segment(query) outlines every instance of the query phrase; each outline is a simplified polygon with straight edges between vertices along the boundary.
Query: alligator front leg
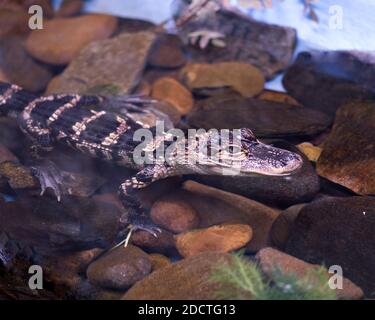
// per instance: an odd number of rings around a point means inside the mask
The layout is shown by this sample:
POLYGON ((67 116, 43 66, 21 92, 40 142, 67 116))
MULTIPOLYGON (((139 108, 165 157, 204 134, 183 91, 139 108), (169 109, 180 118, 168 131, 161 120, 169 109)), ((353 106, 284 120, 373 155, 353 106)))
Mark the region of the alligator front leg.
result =
POLYGON ((138 191, 145 188, 154 182, 165 178, 169 176, 170 171, 167 166, 161 165, 155 165, 153 166, 148 166, 131 178, 126 180, 125 182, 121 184, 119 191, 120 198, 123 204, 128 210, 128 234, 124 241, 120 242, 117 246, 123 244, 127 246, 130 240, 132 233, 137 230, 143 230, 150 233, 157 238, 157 234, 162 231, 150 220, 149 212, 143 207, 139 197, 138 191))

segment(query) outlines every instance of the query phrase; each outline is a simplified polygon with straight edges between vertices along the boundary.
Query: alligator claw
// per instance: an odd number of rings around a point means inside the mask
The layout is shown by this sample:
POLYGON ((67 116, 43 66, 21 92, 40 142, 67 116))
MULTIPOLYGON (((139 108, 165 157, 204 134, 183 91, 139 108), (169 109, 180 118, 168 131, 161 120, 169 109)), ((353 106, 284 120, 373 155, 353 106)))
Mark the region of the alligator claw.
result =
POLYGON ((224 42, 225 35, 222 33, 214 31, 208 30, 197 30, 197 31, 189 33, 188 38, 189 36, 189 43, 195 46, 195 45, 199 44, 200 49, 202 50, 208 47, 210 43, 214 46, 217 47, 225 47, 226 45, 225 40, 224 42))

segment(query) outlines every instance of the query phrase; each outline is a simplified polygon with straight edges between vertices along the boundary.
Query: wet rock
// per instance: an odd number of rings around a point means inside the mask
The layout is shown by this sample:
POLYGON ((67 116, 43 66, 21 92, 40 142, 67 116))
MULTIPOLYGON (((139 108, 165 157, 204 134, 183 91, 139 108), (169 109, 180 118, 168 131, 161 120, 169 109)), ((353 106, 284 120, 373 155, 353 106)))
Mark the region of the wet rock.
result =
POLYGON ((19 36, 13 36, 0 39, 0 69, 8 82, 17 84, 27 90, 34 92, 44 90, 52 77, 52 72, 47 67, 31 58, 26 51, 24 38, 19 36))
POLYGON ((112 16, 96 14, 92 14, 71 18, 60 18, 47 21, 44 24, 44 28, 40 30, 35 30, 31 32, 27 40, 26 45, 27 50, 33 57, 50 64, 59 65, 63 65, 67 64, 75 58, 80 51, 91 42, 105 39, 111 36, 117 28, 117 18, 112 16))
POLYGON ((294 98, 290 96, 283 92, 276 91, 270 90, 264 90, 257 98, 261 100, 271 101, 290 105, 297 106, 301 106, 294 98))
POLYGON ((54 85, 54 93, 72 92, 83 93, 110 94, 114 95, 119 94, 127 94, 137 86, 144 68, 149 50, 155 38, 155 34, 148 32, 141 32, 137 33, 123 33, 117 37, 92 43, 85 47, 71 63, 58 79, 58 85, 54 85))
POLYGON ((92 263, 87 270, 87 277, 92 284, 105 288, 121 290, 126 289, 142 279, 150 273, 152 268, 150 260, 147 254, 140 249, 134 246, 129 246, 125 248, 121 247, 117 248, 109 252, 92 263))
POLYGON ((13 190, 31 189, 35 189, 39 187, 39 184, 35 178, 32 174, 29 168, 22 165, 14 162, 7 161, 0 164, 0 176, 4 177, 8 182, 10 186, 13 190))
POLYGON ((283 79, 284 86, 289 94, 295 98, 306 107, 312 108, 327 113, 333 118, 337 109, 347 102, 360 98, 375 97, 375 78, 374 74, 375 62, 374 53, 370 52, 348 51, 312 51, 300 53, 295 62, 287 71, 283 79))
POLYGON ((190 257, 155 271, 129 289, 122 299, 127 300, 207 300, 216 299, 216 295, 217 285, 209 281, 212 269, 220 265, 230 263, 232 257, 228 254, 218 253, 204 253, 193 257, 190 257))
POLYGON ((306 204, 297 204, 288 208, 281 212, 274 222, 271 229, 271 234, 272 244, 276 246, 276 247, 280 249, 284 249, 288 239, 295 220, 298 216, 301 210, 306 204))
POLYGON ((375 236, 374 232, 375 224, 375 199, 372 197, 362 197, 336 198, 332 197, 312 202, 303 208, 294 223, 286 248, 286 252, 296 257, 311 263, 324 264, 328 267, 334 265, 342 267, 343 271, 343 275, 361 287, 364 291, 366 295, 370 296, 375 291, 375 277, 373 272, 375 265, 375 257, 373 253, 375 249, 375 236))
POLYGON ((172 263, 169 258, 163 255, 154 253, 149 255, 149 258, 151 262, 153 272, 164 267, 168 266, 172 263))
POLYGON ((252 200, 241 196, 203 185, 197 183, 193 181, 186 181, 183 187, 188 193, 185 198, 187 199, 199 214, 200 218, 200 228, 206 228, 214 225, 223 224, 246 224, 250 226, 253 232, 252 238, 246 247, 248 251, 255 252, 269 244, 270 238, 270 230, 272 225, 279 213, 278 211, 252 200))
POLYGON ((5 6, 0 8, 0 38, 7 36, 11 34, 27 34, 30 30, 28 27, 29 16, 26 11, 19 7, 18 6, 14 7, 5 6))
POLYGON ((235 62, 221 62, 223 63, 207 64, 190 64, 181 70, 180 77, 190 90, 196 90, 208 88, 214 88, 229 87, 231 88, 245 97, 252 97, 260 93, 263 89, 265 80, 263 75, 260 70, 250 64, 235 62))
POLYGON ((179 37, 175 35, 171 34, 160 34, 157 39, 155 43, 151 53, 148 61, 150 65, 155 67, 170 68, 177 68, 183 66, 186 62, 182 49, 182 43, 179 37))
POLYGON ((360 103, 350 103, 342 107, 338 110, 334 125, 330 135, 324 143, 322 154, 317 164, 317 170, 320 175, 336 183, 344 186, 360 194, 367 194, 371 195, 375 194, 375 145, 374 140, 375 118, 375 103, 371 102, 365 103, 360 103))
POLYGON ((138 19, 119 17, 118 20, 118 28, 114 35, 116 36, 120 34, 125 32, 128 33, 135 33, 143 31, 153 31, 153 30, 156 26, 155 24, 149 21, 138 19))
POLYGON ((0 144, 0 163, 7 162, 19 162, 18 158, 6 147, 4 145, 0 144))
POLYGON ((96 175, 89 175, 73 173, 69 173, 65 172, 65 175, 68 175, 70 177, 69 182, 67 185, 71 190, 71 195, 82 197, 89 197, 93 195, 101 186, 103 186, 106 180, 100 176, 96 175))
POLYGON ((60 7, 56 13, 56 17, 69 17, 77 15, 81 12, 81 10, 83 7, 83 1, 79 0, 63 0, 60 7))
POLYGON ((207 18, 201 19, 197 18, 192 20, 182 27, 181 35, 185 43, 187 43, 189 33, 199 30, 209 30, 223 33, 225 36, 226 47, 220 48, 211 46, 204 50, 191 46, 188 47, 188 52, 194 61, 205 62, 239 61, 252 64, 259 68, 268 79, 274 78, 275 74, 286 68, 292 58, 296 42, 296 32, 294 29, 272 25, 256 21, 242 15, 224 10, 222 10, 207 18))
POLYGON ((213 128, 219 129, 238 128, 250 128, 256 136, 269 138, 274 137, 282 137, 314 135, 320 133, 330 126, 331 122, 330 118, 321 112, 307 108, 297 107, 285 104, 249 98, 230 98, 215 97, 198 102, 193 110, 188 114, 187 119, 189 125, 198 128, 210 129, 213 128))
MULTIPOLYGON (((272 278, 272 274, 276 271, 280 271, 287 274, 294 274, 298 279, 302 279, 309 275, 313 270, 318 270, 321 266, 308 263, 270 247, 269 248, 265 248, 259 251, 256 257, 263 272, 268 276, 272 278)), ((355 300, 361 299, 363 296, 363 291, 351 281, 344 277, 343 280, 343 288, 335 291, 338 298, 348 300, 348 299, 355 300)), ((312 286, 320 279, 309 278, 310 284, 312 286)), ((327 282, 332 275, 327 271, 327 282)))
POLYGON ((133 244, 143 249, 147 252, 165 254, 171 256, 177 254, 175 240, 172 233, 162 229, 162 233, 158 233, 158 238, 153 237, 150 233, 143 231, 138 231, 134 233, 131 240, 133 244))
POLYGON ((303 157, 304 161, 302 168, 298 171, 288 176, 251 176, 247 177, 241 176, 195 176, 191 179, 231 192, 236 193, 255 200, 260 201, 269 205, 288 206, 299 203, 310 201, 319 192, 320 188, 319 178, 312 164, 291 144, 281 141, 271 144, 276 147, 292 151, 298 153, 303 157))
POLYGON ((161 78, 154 83, 152 87, 152 97, 167 102, 176 108, 179 113, 183 115, 187 114, 192 108, 194 104, 194 101, 191 92, 184 87, 184 86, 173 78, 165 77, 161 78))
POLYGON ((298 145, 297 146, 297 147, 301 152, 305 154, 309 161, 316 162, 317 162, 322 152, 322 148, 314 146, 314 145, 308 142, 305 142, 298 145))
POLYGON ((202 253, 213 252, 230 252, 242 248, 251 240, 253 232, 249 225, 233 224, 225 224, 210 227, 205 229, 196 229, 176 236, 176 243, 177 249, 181 256, 186 258, 192 256, 202 253))
POLYGON ((12 238, 21 243, 24 243, 33 248, 40 254, 48 254, 52 252, 59 252, 69 250, 81 250, 99 247, 107 247, 113 243, 118 232, 119 226, 119 219, 121 212, 113 205, 106 202, 94 201, 87 198, 83 198, 67 196, 63 197, 62 202, 59 204, 55 198, 52 199, 46 196, 42 197, 34 197, 25 196, 18 198, 15 202, 3 203, 0 207, 0 223, 1 229, 6 231, 12 238))
POLYGON ((153 206, 151 210, 151 217, 155 224, 160 226, 173 233, 178 233, 187 231, 193 229, 197 227, 199 223, 199 218, 197 213, 193 207, 186 201, 185 201, 183 196, 174 193, 174 194, 165 196, 158 200, 153 206))

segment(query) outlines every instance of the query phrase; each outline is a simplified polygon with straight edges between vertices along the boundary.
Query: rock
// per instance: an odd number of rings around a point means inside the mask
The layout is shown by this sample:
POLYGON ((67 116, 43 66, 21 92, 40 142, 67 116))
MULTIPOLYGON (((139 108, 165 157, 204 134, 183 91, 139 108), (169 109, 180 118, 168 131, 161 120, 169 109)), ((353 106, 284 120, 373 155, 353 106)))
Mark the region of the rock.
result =
POLYGON ((83 7, 83 2, 80 0, 63 0, 60 7, 56 13, 56 17, 69 17, 77 15, 80 13, 83 7))
POLYGON ((14 162, 18 163, 19 161, 17 157, 6 147, 4 145, 0 144, 0 163, 7 162, 14 162))
POLYGON ((375 266, 375 236, 374 232, 375 224, 375 199, 372 197, 360 197, 338 198, 325 198, 311 203, 303 208, 295 221, 286 246, 286 253, 311 263, 324 264, 328 267, 335 265, 342 267, 343 271, 343 275, 361 287, 364 291, 366 295, 370 296, 375 291, 375 276, 373 271, 375 266))
POLYGON ((109 15, 92 14, 69 18, 58 18, 44 22, 44 29, 32 31, 27 39, 26 46, 27 51, 35 58, 44 62, 55 65, 65 65, 72 61, 84 47, 94 41, 102 40, 111 36, 117 28, 117 18, 109 15))
POLYGON ((237 13, 225 10, 220 11, 204 19, 195 18, 183 26, 181 35, 186 44, 189 33, 199 30, 210 30, 222 33, 225 35, 226 48, 219 48, 211 46, 204 50, 191 46, 187 48, 189 56, 190 54, 193 61, 206 62, 210 63, 235 60, 241 62, 253 64, 261 70, 267 79, 271 79, 279 72, 287 67, 292 58, 296 42, 296 30, 290 28, 267 24, 253 20, 237 13))
POLYGON ((30 30, 28 27, 29 16, 26 11, 21 8, 17 7, 0 7, 0 38, 3 38, 5 36, 17 34, 27 34, 30 30))
POLYGON ((118 28, 114 35, 116 36, 120 34, 125 32, 128 33, 137 33, 143 31, 153 31, 153 30, 156 26, 155 24, 149 21, 138 19, 119 17, 118 19, 119 23, 118 24, 118 28))
POLYGON ((25 167, 20 164, 8 161, 0 163, 0 175, 7 179, 10 186, 13 190, 31 189, 35 189, 39 187, 39 184, 32 174, 29 168, 25 167))
POLYGON ((175 240, 172 234, 165 230, 162 230, 162 232, 158 234, 157 238, 153 237, 150 233, 143 231, 138 231, 134 233, 131 240, 133 244, 143 249, 147 252, 165 254, 171 256, 177 254, 175 240))
POLYGON ((61 203, 58 204, 55 198, 52 199, 46 196, 40 197, 21 196, 15 201, 1 204, 0 209, 0 222, 1 230, 5 230, 14 239, 18 242, 25 244, 33 248, 37 253, 45 255, 57 252, 62 252, 70 250, 83 250, 100 247, 107 247, 114 242, 120 227, 120 217, 121 213, 115 206, 105 202, 95 201, 87 198, 83 198, 68 196, 64 196, 61 203))
POLYGON ((149 255, 149 258, 151 262, 153 272, 154 271, 163 268, 170 265, 172 263, 169 258, 163 255, 154 253, 149 255))
POLYGON ((197 227, 199 223, 199 218, 197 213, 194 209, 188 202, 184 201, 184 198, 175 193, 171 195, 167 195, 156 201, 152 207, 151 212, 151 217, 154 223, 173 233, 179 233, 187 231, 193 229, 197 227))
POLYGON ((184 115, 188 113, 192 109, 194 102, 191 92, 188 90, 180 83, 173 78, 165 77, 166 78, 161 78, 154 83, 152 89, 152 97, 169 103, 175 107, 180 114, 184 115))
POLYGON ((287 71, 283 79, 283 84, 289 94, 305 106, 311 108, 325 112, 333 118, 337 109, 344 104, 352 100, 356 100, 359 98, 375 97, 375 89, 374 85, 375 81, 374 71, 375 65, 375 54, 371 52, 347 51, 312 51, 300 53, 294 63, 287 71))
POLYGON ((93 284, 104 288, 111 289, 123 290, 128 288, 148 275, 151 271, 152 266, 148 255, 138 248, 134 246, 128 246, 127 248, 119 247, 109 252, 92 263, 90 265, 87 270, 87 276, 90 282, 93 284))
POLYGON ((294 222, 301 210, 306 204, 297 204, 290 207, 281 212, 274 222, 271 229, 271 234, 272 244, 281 250, 284 249, 293 226, 294 222))
POLYGON ((274 137, 291 137, 315 135, 323 131, 330 126, 331 122, 330 118, 321 112, 306 108, 268 101, 249 98, 231 98, 216 97, 199 101, 191 112, 187 116, 187 120, 190 126, 201 128, 208 130, 212 128, 220 129, 245 128, 250 128, 256 136, 269 138, 274 137))
POLYGON ((284 207, 312 200, 320 189, 320 183, 319 178, 312 164, 291 144, 281 141, 275 141, 272 145, 279 148, 289 150, 300 154, 304 160, 302 168, 298 171, 288 176, 266 176, 256 175, 247 177, 241 176, 195 176, 191 179, 231 192, 236 193, 267 204, 280 206, 284 207))
POLYGON ((182 43, 179 37, 175 35, 171 34, 160 34, 157 39, 152 50, 148 61, 150 65, 155 67, 170 68, 177 68, 183 66, 186 62, 182 49, 182 43))
POLYGON ((176 236, 176 243, 177 249, 181 256, 186 258, 192 256, 202 253, 213 252, 230 252, 242 248, 251 240, 253 232, 249 225, 233 224, 225 224, 210 227, 205 229, 196 229, 176 236))
POLYGON ((214 188, 199 184, 193 181, 188 181, 184 183, 183 189, 188 192, 185 197, 197 211, 200 217, 200 228, 205 228, 220 224, 246 224, 250 226, 253 232, 252 238, 246 247, 249 252, 256 252, 260 249, 268 245, 270 240, 270 230, 272 225, 279 213, 277 210, 268 207, 250 199, 214 188))
POLYGON ((26 51, 24 37, 16 36, 0 39, 0 69, 7 81, 18 85, 29 91, 36 92, 44 90, 52 77, 52 72, 47 67, 31 58, 26 51))
POLYGON ((263 90, 265 80, 263 75, 260 70, 250 64, 235 62, 220 62, 222 63, 208 64, 189 64, 181 70, 180 76, 183 82, 192 90, 197 90, 207 88, 213 88, 230 87, 245 97, 253 97, 258 94, 263 90))
POLYGON ((51 0, 21 0, 20 2, 27 12, 31 5, 38 5, 42 7, 43 11, 44 17, 48 18, 52 18, 54 15, 54 10, 53 5, 51 0))
POLYGON ((375 194, 375 145, 374 141, 375 117, 375 102, 361 103, 356 102, 345 105, 338 110, 334 125, 330 135, 324 143, 323 150, 317 164, 317 170, 320 175, 336 183, 344 186, 359 194, 367 194, 371 195, 375 194))
POLYGON ((317 162, 322 152, 322 148, 314 146, 314 145, 308 142, 303 142, 305 143, 300 143, 297 147, 301 152, 305 154, 309 161, 316 162, 317 162))
POLYGON ((283 92, 276 91, 270 90, 264 90, 257 98, 261 100, 271 101, 290 105, 297 106, 301 106, 294 98, 290 96, 283 92))
MULTIPOLYGON (((294 274, 298 280, 302 279, 309 275, 313 270, 318 270, 321 266, 308 263, 270 247, 269 248, 265 248, 259 251, 256 257, 263 272, 272 279, 272 274, 277 270, 287 274, 294 274)), ((355 300, 361 299, 364 293, 361 289, 348 279, 344 277, 343 280, 343 288, 335 291, 338 298, 348 300, 348 299, 355 300)), ((309 278, 310 284, 313 286, 320 279, 309 278)), ((327 282, 332 275, 327 271, 327 282)))
POLYGON ((209 281, 212 269, 220 265, 224 265, 230 262, 232 258, 229 254, 217 253, 204 253, 193 257, 190 257, 155 271, 129 289, 122 299, 127 300, 212 300, 217 298, 217 285, 209 281))
POLYGON ((148 53, 156 36, 149 32, 139 32, 137 33, 124 33, 114 38, 95 42, 90 44, 83 49, 69 65, 65 71, 59 76, 57 88, 52 92, 56 93, 71 92, 84 93, 109 94, 129 94, 138 84, 145 65, 148 53))

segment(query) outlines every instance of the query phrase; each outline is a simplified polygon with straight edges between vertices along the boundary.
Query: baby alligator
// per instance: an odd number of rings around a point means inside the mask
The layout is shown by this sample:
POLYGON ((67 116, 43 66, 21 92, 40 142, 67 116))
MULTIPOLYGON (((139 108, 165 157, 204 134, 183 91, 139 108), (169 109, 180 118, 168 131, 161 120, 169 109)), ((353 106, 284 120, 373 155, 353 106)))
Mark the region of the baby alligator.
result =
MULTIPOLYGON (((170 133, 155 134, 156 130, 145 125, 127 116, 109 112, 109 107, 122 104, 129 105, 129 101, 136 101, 135 97, 117 98, 72 94, 58 94, 47 96, 38 96, 12 84, 0 83, 0 115, 13 117, 17 117, 20 128, 30 139, 33 146, 40 150, 50 150, 56 143, 61 143, 94 157, 138 170, 136 174, 122 183, 119 189, 119 195, 123 204, 129 211, 129 232, 126 240, 127 244, 133 231, 144 230, 156 236, 160 230, 150 221, 149 216, 141 204, 137 190, 143 189, 154 182, 171 176, 189 174, 219 175, 226 174, 244 176, 255 174, 276 176, 289 174, 300 168, 303 160, 298 154, 261 143, 248 128, 238 130, 236 136, 233 129, 226 139, 221 132, 197 132, 193 140, 200 142, 191 147, 188 142, 191 138, 180 138, 175 144, 170 133), (143 162, 136 161, 136 151, 147 152, 149 157, 157 155, 159 150, 169 149, 169 158, 158 156, 155 161, 143 162), (139 139, 133 139, 139 129, 148 129, 152 134, 150 141, 141 143, 139 139), (227 140, 227 144, 217 143, 221 140, 227 140)), ((52 188, 59 200, 64 190, 61 177, 56 177, 58 171, 50 165, 46 166, 39 165, 34 168, 35 175, 39 179, 43 193, 46 188, 52 188)))

